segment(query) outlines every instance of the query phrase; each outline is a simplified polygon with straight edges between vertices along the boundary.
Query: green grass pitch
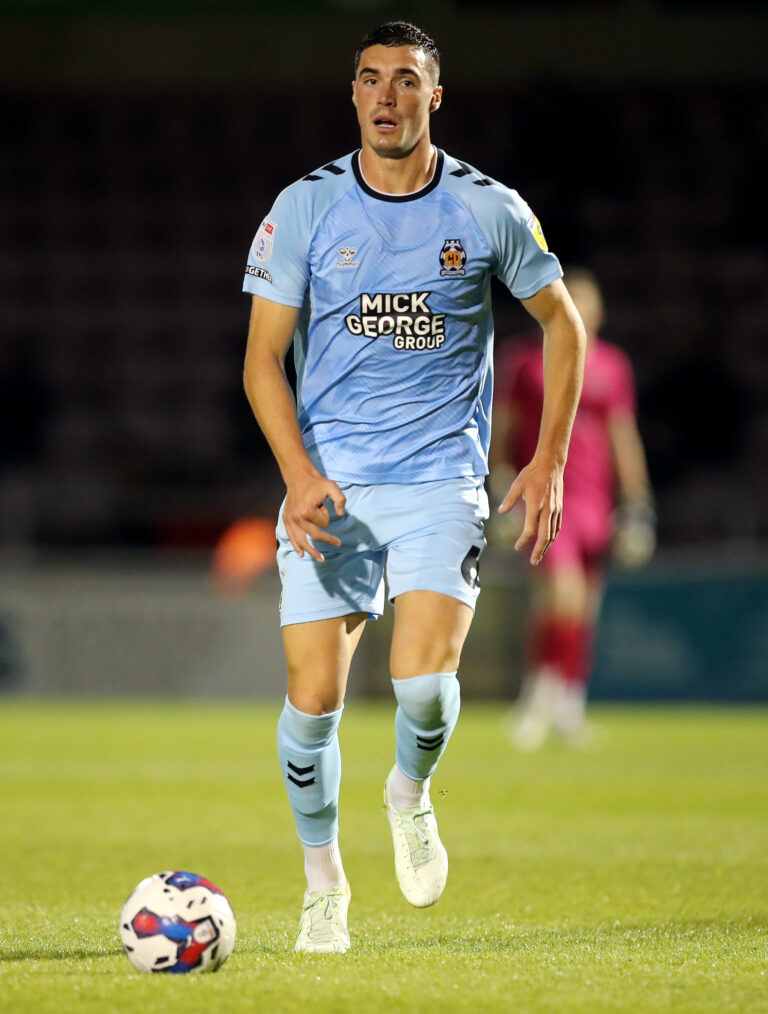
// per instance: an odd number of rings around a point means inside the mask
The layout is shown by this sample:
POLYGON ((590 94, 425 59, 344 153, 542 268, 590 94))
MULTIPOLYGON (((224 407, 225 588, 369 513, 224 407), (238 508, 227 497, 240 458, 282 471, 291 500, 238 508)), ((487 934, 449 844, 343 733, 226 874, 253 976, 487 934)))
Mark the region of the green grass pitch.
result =
POLYGON ((393 753, 392 707, 350 701, 343 722, 342 846, 353 895, 349 918, 353 949, 345 956, 298 956, 292 951, 303 887, 300 853, 276 764, 273 732, 279 705, 172 703, 43 703, 4 700, 0 720, 0 1011, 15 1014, 227 1012, 549 1012, 768 1013, 768 714, 765 710, 693 709, 596 710, 593 714, 605 732, 602 752, 584 756, 553 747, 524 758, 511 751, 502 732, 503 705, 467 705, 432 786, 451 866, 448 885, 437 907, 412 910, 398 892, 380 793, 393 753), (144 875, 175 867, 204 873, 227 891, 239 920, 235 953, 217 975, 142 976, 129 966, 116 935, 119 910, 129 891, 144 875))

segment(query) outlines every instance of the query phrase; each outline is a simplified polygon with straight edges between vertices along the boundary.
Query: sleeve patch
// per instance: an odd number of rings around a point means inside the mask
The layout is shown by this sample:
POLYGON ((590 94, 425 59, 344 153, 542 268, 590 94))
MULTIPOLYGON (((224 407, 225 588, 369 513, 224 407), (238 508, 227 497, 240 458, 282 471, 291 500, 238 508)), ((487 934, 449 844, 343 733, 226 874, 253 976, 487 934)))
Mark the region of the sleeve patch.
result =
POLYGON ((528 228, 538 245, 544 252, 548 252, 548 247, 541 225, 539 221, 532 211, 527 223, 528 228))
POLYGON ((251 250, 253 258, 258 262, 264 264, 270 260, 273 250, 274 235, 276 227, 276 224, 268 219, 264 219, 255 236, 251 250))
POLYGON ((264 279, 267 282, 271 284, 273 280, 271 274, 265 269, 256 266, 246 265, 245 274, 264 279))

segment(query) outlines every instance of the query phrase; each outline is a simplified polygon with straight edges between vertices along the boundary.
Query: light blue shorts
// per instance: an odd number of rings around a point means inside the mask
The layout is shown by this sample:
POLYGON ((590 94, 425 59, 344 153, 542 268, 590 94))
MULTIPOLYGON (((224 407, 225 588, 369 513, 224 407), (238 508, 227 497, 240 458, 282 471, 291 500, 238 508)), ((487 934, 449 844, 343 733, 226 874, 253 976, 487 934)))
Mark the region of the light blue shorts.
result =
POLYGON ((364 612, 374 619, 382 614, 385 600, 384 583, 385 571, 390 602, 406 591, 431 590, 457 599, 474 608, 480 590, 478 574, 479 559, 485 545, 482 522, 488 518, 488 501, 481 478, 467 477, 413 484, 339 485, 346 497, 346 514, 338 519, 330 501, 331 522, 328 530, 342 541, 340 547, 317 543, 326 560, 319 564, 308 555, 299 558, 287 536, 281 507, 276 533, 279 545, 277 558, 283 589, 280 608, 282 626, 364 612))

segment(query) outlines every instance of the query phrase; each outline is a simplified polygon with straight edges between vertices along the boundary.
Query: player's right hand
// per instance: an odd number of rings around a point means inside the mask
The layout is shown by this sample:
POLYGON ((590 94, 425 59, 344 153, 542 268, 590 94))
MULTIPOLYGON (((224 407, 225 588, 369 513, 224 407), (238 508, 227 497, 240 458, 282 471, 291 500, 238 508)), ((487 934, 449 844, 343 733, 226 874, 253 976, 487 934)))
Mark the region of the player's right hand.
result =
POLYGON ((337 517, 342 517, 345 512, 346 498, 337 484, 328 478, 318 474, 304 474, 288 483, 283 519, 289 539, 294 549, 301 558, 307 552, 316 562, 323 563, 325 558, 312 542, 323 542, 336 547, 341 545, 340 539, 326 531, 331 520, 326 500, 331 500, 337 517))

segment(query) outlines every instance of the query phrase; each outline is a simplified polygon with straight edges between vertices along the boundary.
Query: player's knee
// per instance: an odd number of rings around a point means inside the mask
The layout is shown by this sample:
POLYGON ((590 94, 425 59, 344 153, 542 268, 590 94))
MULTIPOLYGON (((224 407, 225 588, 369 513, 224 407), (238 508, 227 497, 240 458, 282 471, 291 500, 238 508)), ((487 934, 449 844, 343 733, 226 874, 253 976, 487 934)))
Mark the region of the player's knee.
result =
POLYGON ((451 649, 435 650, 414 654, 404 658, 393 658, 391 664, 391 675, 394 680, 414 678, 425 673, 444 672, 456 672, 459 667, 461 651, 460 647, 451 649))
POLYGON ((343 703, 343 693, 335 689, 329 689, 306 687, 308 688, 292 688, 288 694, 289 701, 296 710, 304 714, 318 716, 329 714, 339 710, 343 703))
POLYGON ((460 705, 460 688, 455 670, 451 672, 437 672, 403 680, 393 680, 393 689, 400 708, 407 718, 420 726, 431 728, 448 725, 452 728, 457 718, 460 705))
POLYGON ((538 613, 561 618, 577 618, 583 615, 587 607, 586 581, 583 571, 576 565, 568 565, 549 559, 546 566, 541 572, 538 578, 538 586, 535 593, 536 609, 538 613))
POLYGON ((406 644, 393 644, 390 661, 392 679, 411 678, 426 673, 458 671, 465 635, 464 630, 456 628, 445 636, 414 643, 410 638, 406 644))

